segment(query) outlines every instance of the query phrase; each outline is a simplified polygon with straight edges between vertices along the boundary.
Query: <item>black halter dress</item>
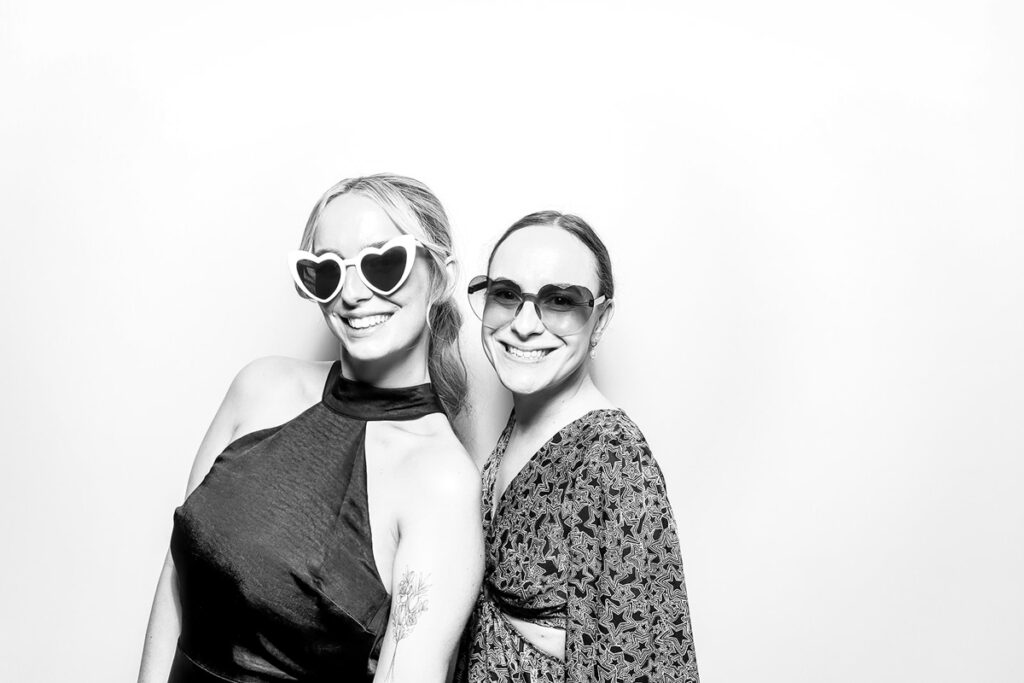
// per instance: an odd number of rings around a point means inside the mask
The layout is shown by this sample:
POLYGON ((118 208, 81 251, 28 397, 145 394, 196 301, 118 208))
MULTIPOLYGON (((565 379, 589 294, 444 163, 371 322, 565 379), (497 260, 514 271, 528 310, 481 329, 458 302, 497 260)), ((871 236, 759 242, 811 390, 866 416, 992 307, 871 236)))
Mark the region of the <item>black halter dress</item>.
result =
POLYGON ((388 622, 390 597, 377 572, 373 555, 366 489, 365 437, 367 421, 411 420, 443 410, 430 384, 396 389, 384 389, 342 378, 338 362, 330 370, 321 401, 289 422, 239 437, 218 457, 204 480, 175 512, 171 548, 178 577, 183 625, 169 683, 300 681, 371 681, 372 665, 388 622))

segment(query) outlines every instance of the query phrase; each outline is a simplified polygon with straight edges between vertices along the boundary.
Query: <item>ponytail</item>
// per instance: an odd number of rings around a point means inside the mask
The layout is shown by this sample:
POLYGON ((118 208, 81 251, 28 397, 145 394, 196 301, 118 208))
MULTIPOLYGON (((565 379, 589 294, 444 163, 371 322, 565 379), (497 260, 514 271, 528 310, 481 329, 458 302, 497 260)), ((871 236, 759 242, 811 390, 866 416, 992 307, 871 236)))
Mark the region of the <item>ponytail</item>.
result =
POLYGON ((454 300, 450 296, 435 303, 431 308, 428 318, 430 337, 428 356, 428 369, 432 384, 450 421, 454 419, 464 410, 468 391, 467 374, 461 354, 459 344, 459 332, 462 325, 462 316, 454 300))

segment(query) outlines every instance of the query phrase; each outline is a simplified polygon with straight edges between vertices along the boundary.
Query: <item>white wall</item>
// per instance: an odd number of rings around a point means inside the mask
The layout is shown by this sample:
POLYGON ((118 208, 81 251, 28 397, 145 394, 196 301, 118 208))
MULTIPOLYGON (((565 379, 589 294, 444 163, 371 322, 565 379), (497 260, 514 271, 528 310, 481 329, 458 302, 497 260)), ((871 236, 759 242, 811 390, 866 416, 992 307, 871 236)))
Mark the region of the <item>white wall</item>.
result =
MULTIPOLYGON (((644 428, 665 470, 680 527, 701 673, 705 682, 1016 681, 1024 679, 1024 546, 1021 542, 1024 439, 1023 278, 1024 72, 1019 2, 860 2, 824 10, 823 3, 553 3, 259 7, 250 3, 0 2, 0 285, 2 289, 0 680, 110 682, 133 679, 154 584, 193 453, 235 370, 254 357, 272 354, 327 357, 332 351, 313 308, 296 298, 282 264, 319 192, 341 177, 389 169, 426 180, 450 210, 468 276, 478 272, 494 236, 525 212, 551 207, 582 214, 608 239, 618 276, 618 309, 597 370, 603 386, 644 428)), ((470 318, 464 339, 479 408, 471 448, 478 454, 488 449, 507 407, 476 343, 477 324, 470 318)))

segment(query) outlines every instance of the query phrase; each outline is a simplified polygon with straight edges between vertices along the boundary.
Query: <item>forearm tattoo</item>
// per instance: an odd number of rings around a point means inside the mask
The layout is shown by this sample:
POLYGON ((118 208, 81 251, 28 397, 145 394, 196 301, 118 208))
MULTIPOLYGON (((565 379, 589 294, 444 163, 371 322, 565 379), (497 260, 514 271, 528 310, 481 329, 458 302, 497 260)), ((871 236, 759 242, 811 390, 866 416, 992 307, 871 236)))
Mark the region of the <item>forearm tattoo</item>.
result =
POLYGON ((386 680, 393 680, 396 655, 400 641, 411 633, 419 618, 429 607, 427 592, 430 585, 425 577, 407 569, 403 574, 392 602, 392 609, 390 626, 395 644, 390 661, 388 672, 386 680))

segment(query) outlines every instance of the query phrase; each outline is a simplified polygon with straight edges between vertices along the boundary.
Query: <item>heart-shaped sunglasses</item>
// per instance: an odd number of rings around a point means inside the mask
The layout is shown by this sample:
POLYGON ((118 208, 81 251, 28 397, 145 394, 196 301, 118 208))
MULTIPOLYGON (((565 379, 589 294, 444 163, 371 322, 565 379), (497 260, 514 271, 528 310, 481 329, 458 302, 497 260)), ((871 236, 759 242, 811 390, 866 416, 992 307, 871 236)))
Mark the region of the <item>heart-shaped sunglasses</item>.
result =
POLYGON ((319 303, 327 303, 336 297, 343 287, 347 269, 354 266, 359 278, 371 290, 379 295, 388 296, 398 290, 408 278, 415 262, 416 248, 420 246, 443 254, 440 248, 423 243, 414 236, 406 234, 394 238, 378 247, 373 246, 365 247, 349 260, 333 252, 325 252, 319 255, 303 250, 292 251, 289 255, 289 269, 297 288, 302 295, 319 303))

